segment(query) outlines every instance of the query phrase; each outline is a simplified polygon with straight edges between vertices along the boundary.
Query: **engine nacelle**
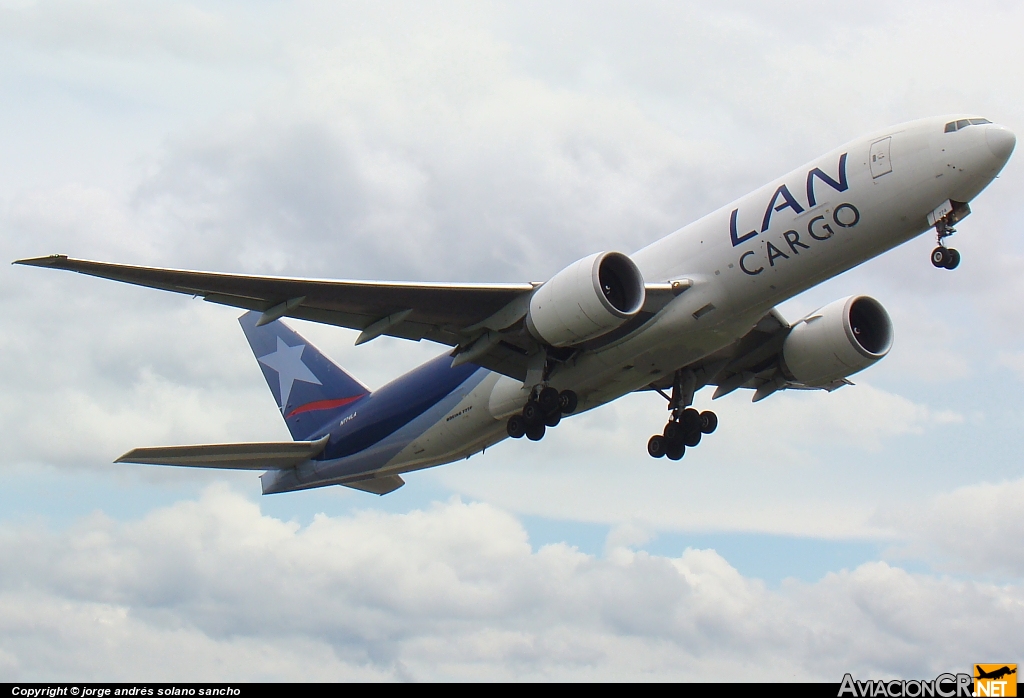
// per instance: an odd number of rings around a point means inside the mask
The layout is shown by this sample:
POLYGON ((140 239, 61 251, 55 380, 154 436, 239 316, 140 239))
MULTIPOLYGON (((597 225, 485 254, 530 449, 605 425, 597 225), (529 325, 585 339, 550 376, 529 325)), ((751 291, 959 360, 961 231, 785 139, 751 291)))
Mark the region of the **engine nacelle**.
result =
POLYGON ((640 271, 628 256, 617 252, 605 252, 591 255, 576 262, 558 273, 534 292, 526 319, 527 327, 534 337, 556 347, 573 345, 604 334, 614 329, 639 312, 645 301, 645 285, 640 271))
POLYGON ((809 386, 824 386, 851 375, 875 363, 889 352, 893 339, 893 326, 889 315, 878 301, 866 296, 852 296, 835 301, 813 313, 795 325, 786 339, 782 347, 783 368, 790 379, 809 386))

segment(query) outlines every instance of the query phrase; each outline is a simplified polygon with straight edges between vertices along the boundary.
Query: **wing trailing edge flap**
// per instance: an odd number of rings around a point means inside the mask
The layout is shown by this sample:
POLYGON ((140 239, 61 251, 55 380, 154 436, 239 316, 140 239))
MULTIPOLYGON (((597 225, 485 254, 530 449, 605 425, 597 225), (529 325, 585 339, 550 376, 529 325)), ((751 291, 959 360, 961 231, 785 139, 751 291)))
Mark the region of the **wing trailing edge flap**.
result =
POLYGON ((125 463, 247 470, 282 470, 291 468, 321 453, 326 447, 329 437, 325 436, 315 441, 271 442, 239 443, 136 448, 119 457, 115 463, 125 463))

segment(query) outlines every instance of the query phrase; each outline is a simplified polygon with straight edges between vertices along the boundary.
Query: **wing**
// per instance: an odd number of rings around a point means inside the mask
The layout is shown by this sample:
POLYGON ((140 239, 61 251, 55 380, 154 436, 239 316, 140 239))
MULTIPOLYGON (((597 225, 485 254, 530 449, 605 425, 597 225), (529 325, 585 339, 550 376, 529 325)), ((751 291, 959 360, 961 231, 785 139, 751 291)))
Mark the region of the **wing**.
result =
MULTIPOLYGON (((127 283, 201 297, 207 301, 264 313, 257 324, 264 324, 286 316, 360 330, 357 345, 383 335, 415 340, 428 339, 451 347, 466 360, 523 381, 528 372, 529 358, 543 348, 522 326, 532 293, 541 283, 476 284, 381 282, 297 278, 204 272, 117 264, 75 259, 60 254, 46 257, 17 260, 17 264, 66 270, 127 283)), ((647 284, 648 301, 640 314, 645 321, 650 318, 685 287, 675 284, 647 284)))
MULTIPOLYGON (((696 388, 711 385, 718 386, 713 397, 718 398, 741 388, 754 389, 752 401, 757 402, 782 389, 819 390, 831 391, 853 382, 843 378, 825 386, 809 386, 791 381, 783 373, 781 361, 781 352, 784 341, 792 328, 776 309, 772 309, 745 335, 732 344, 680 369, 693 371, 696 377, 696 388)), ((672 387, 673 377, 671 375, 645 388, 664 391, 672 387)))
POLYGON ((74 259, 61 254, 40 258, 17 260, 15 264, 61 269, 142 286, 202 297, 207 301, 265 313, 266 322, 286 316, 366 331, 378 322, 372 333, 417 340, 425 338, 455 347, 462 339, 460 330, 489 317, 517 297, 532 292, 535 284, 429 284, 311 279, 205 272, 115 264, 74 259))

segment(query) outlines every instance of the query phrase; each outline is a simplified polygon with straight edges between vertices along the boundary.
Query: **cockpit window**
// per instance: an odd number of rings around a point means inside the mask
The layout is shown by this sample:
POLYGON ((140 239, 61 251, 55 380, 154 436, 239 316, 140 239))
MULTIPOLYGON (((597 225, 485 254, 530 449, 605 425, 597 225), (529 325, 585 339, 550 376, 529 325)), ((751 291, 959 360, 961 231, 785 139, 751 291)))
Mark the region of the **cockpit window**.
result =
POLYGON ((949 122, 945 125, 944 132, 947 133, 959 130, 971 125, 979 125, 993 123, 987 119, 981 118, 974 118, 972 119, 962 119, 955 121, 949 122))

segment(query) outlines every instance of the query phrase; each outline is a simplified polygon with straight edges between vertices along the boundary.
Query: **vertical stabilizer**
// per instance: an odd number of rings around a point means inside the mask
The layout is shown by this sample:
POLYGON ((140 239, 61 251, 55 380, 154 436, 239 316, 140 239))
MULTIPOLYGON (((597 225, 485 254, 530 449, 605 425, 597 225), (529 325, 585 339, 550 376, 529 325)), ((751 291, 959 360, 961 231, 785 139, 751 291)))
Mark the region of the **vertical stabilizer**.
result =
POLYGON ((325 356, 310 343, 279 320, 257 327, 261 312, 249 312, 239 318, 239 322, 294 440, 306 440, 326 423, 334 419, 340 412, 352 409, 352 405, 370 393, 368 389, 325 356))

